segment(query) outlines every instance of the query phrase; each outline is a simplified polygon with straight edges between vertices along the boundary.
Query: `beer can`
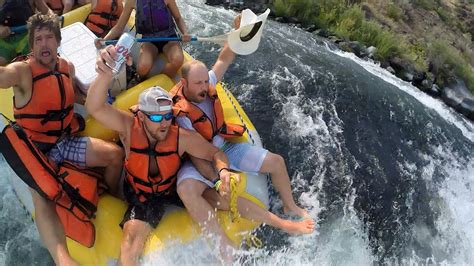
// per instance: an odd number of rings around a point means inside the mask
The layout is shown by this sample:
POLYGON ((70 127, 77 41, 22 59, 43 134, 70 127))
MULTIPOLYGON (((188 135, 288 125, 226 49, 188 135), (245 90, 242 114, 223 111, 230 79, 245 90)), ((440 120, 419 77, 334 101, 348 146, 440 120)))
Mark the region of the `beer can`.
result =
POLYGON ((120 72, 121 68, 126 60, 127 56, 131 53, 131 50, 135 42, 135 39, 131 34, 127 33, 123 33, 119 39, 115 46, 117 55, 117 60, 115 61, 115 65, 112 69, 114 73, 114 74, 118 74, 120 72))

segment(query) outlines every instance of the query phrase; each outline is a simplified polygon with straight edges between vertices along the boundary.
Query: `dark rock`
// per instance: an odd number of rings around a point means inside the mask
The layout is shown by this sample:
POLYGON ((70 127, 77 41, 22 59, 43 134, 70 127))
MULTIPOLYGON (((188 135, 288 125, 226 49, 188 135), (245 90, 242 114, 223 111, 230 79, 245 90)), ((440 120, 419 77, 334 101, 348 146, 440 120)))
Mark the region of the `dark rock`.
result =
POLYGON ((396 73, 394 69, 390 66, 389 66, 385 68, 388 69, 386 70, 393 74, 395 74, 396 73))
POLYGON ((410 66, 408 62, 398 57, 394 57, 389 59, 389 63, 390 65, 395 71, 400 72, 409 68, 410 66))
POLYGON ((442 92, 441 96, 443 100, 448 106, 455 107, 459 105, 463 100, 463 97, 456 92, 457 91, 453 89, 448 87, 444 87, 442 92))
POLYGON ((426 89, 426 93, 434 97, 439 97, 441 94, 441 90, 437 84, 433 84, 431 88, 427 90, 426 89))
POLYGON ((457 110, 461 113, 467 117, 471 120, 474 121, 474 99, 465 98, 462 102, 458 105, 457 110))
POLYGON ((412 84, 417 87, 421 87, 422 86, 422 82, 424 81, 426 77, 426 73, 421 71, 417 71, 415 70, 413 74, 413 77, 412 84))
POLYGON ((405 81, 411 82, 413 79, 415 75, 416 71, 414 67, 410 63, 405 60, 398 57, 394 57, 394 58, 389 59, 389 63, 392 68, 396 71, 396 76, 400 78, 405 81))
POLYGON ((433 81, 432 81, 428 79, 424 79, 422 82, 420 87, 419 87, 422 91, 426 91, 430 89, 433 85, 433 81))
POLYGON ((344 41, 344 40, 336 36, 332 35, 331 34, 328 38, 330 41, 336 44, 339 44, 344 41))
POLYGON ((290 23, 287 25, 291 27, 302 28, 302 24, 298 23, 294 24, 295 23, 290 23))
POLYGON ((206 0, 205 4, 213 6, 220 5, 224 4, 224 1, 222 0, 206 0))
POLYGON ((247 9, 247 7, 241 4, 237 3, 230 3, 229 8, 236 11, 240 11, 239 12, 245 9, 246 7, 247 9))
POLYGON ((445 103, 460 112, 467 116, 472 116, 472 110, 474 110, 469 107, 473 107, 474 97, 468 89, 464 81, 456 77, 456 78, 448 80, 450 83, 444 87, 442 94, 442 98, 445 103))
POLYGON ((356 41, 352 41, 348 43, 352 50, 355 55, 361 58, 367 56, 368 54, 366 47, 362 44, 356 41))
POLYGON ((324 38, 328 38, 329 37, 331 33, 326 29, 319 29, 314 32, 315 34, 324 38))
POLYGON ((390 65, 388 61, 381 61, 380 63, 380 67, 387 69, 388 69, 389 66, 390 68, 390 65))
POLYGON ((371 46, 367 48, 368 57, 373 59, 377 50, 377 48, 373 46, 371 46))
POLYGON ((282 23, 286 23, 286 21, 284 17, 277 17, 276 16, 275 21, 282 23))
POLYGON ((311 25, 306 25, 304 28, 304 30, 310 32, 314 32, 317 28, 317 26, 313 24, 309 24, 311 25))
POLYGON ((287 17, 286 20, 287 18, 287 23, 296 24, 301 24, 301 23, 297 18, 293 17, 287 17))
POLYGON ((348 42, 343 42, 345 41, 338 43, 339 46, 342 51, 349 52, 353 52, 352 48, 349 44, 348 42))
POLYGON ((405 81, 410 82, 414 81, 413 80, 413 76, 414 77, 413 73, 406 71, 404 71, 398 74, 400 75, 398 77, 405 81))

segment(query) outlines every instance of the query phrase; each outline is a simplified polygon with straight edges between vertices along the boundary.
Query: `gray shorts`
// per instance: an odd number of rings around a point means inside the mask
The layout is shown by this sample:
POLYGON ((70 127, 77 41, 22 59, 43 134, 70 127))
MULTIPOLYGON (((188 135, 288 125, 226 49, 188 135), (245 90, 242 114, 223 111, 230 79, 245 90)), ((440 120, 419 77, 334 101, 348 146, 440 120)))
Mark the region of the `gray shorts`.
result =
POLYGON ((86 151, 87 143, 90 137, 67 136, 54 145, 54 147, 46 154, 58 165, 66 161, 80 168, 86 168, 86 151))
MULTIPOLYGON (((256 173, 260 171, 262 164, 268 152, 265 148, 255 146, 249 143, 234 143, 226 142, 221 148, 227 156, 229 160, 231 169, 247 172, 252 172, 256 173)), ((199 173, 190 160, 186 160, 182 165, 178 173, 177 185, 184 180, 189 179, 194 179, 202 182, 206 184, 210 187, 213 187, 213 183, 199 173)))

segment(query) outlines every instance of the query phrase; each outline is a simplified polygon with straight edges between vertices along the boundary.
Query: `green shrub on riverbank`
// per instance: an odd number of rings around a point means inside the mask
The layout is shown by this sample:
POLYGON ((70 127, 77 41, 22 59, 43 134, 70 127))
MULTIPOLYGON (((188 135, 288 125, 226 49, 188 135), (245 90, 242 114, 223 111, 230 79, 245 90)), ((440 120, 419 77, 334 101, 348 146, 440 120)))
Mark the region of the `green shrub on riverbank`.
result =
POLYGON ((436 40, 431 46, 429 50, 431 60, 433 66, 433 70, 438 74, 441 79, 441 82, 444 82, 450 75, 449 71, 452 71, 460 77, 464 79, 469 88, 474 88, 474 70, 466 60, 466 57, 460 52, 445 41, 441 40, 436 40))
POLYGON ((386 29, 385 29, 377 23, 373 21, 367 21, 364 14, 359 5, 346 4, 349 2, 342 0, 324 0, 320 1, 312 0, 275 0, 273 3, 275 10, 276 16, 293 16, 297 17, 304 23, 315 23, 318 27, 328 29, 333 32, 339 37, 349 40, 357 40, 368 46, 373 46, 377 47, 376 58, 379 60, 384 60, 399 54, 404 44, 400 44, 399 38, 386 29))
MULTIPOLYGON (((448 77, 451 70, 457 75, 465 80, 469 88, 474 92, 474 70, 470 61, 472 49, 466 46, 469 49, 456 48, 449 44, 436 42, 430 45, 430 36, 412 36, 411 41, 407 42, 403 36, 395 33, 384 27, 377 21, 367 19, 359 4, 367 1, 355 0, 274 0, 273 5, 276 16, 287 16, 296 17, 304 24, 314 24, 320 28, 327 29, 339 37, 347 40, 358 41, 367 46, 373 46, 377 47, 375 58, 381 61, 385 61, 395 56, 403 58, 411 63, 419 70, 428 71, 428 62, 435 64, 439 74, 438 83, 443 84, 448 77), (464 50, 462 54, 459 49, 464 50)), ((441 0, 411 0, 410 3, 420 8, 434 12, 451 28, 461 28, 462 24, 456 20, 456 16, 444 9, 441 4, 441 0)), ((401 7, 391 1, 387 1, 385 11, 380 11, 394 21, 410 19, 405 15, 407 3, 401 7)))

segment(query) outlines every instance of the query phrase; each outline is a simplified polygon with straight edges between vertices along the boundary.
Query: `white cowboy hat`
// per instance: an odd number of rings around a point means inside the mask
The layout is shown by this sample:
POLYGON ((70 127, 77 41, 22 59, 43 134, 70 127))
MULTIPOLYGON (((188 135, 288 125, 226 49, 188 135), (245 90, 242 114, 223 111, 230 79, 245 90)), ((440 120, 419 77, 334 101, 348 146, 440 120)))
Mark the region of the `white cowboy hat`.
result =
POLYGON ((265 12, 258 16, 249 9, 244 9, 241 14, 241 20, 239 29, 233 31, 229 33, 227 40, 230 48, 237 54, 242 55, 247 55, 251 54, 257 50, 259 45, 264 25, 268 15, 270 13, 270 9, 267 9, 265 12))

